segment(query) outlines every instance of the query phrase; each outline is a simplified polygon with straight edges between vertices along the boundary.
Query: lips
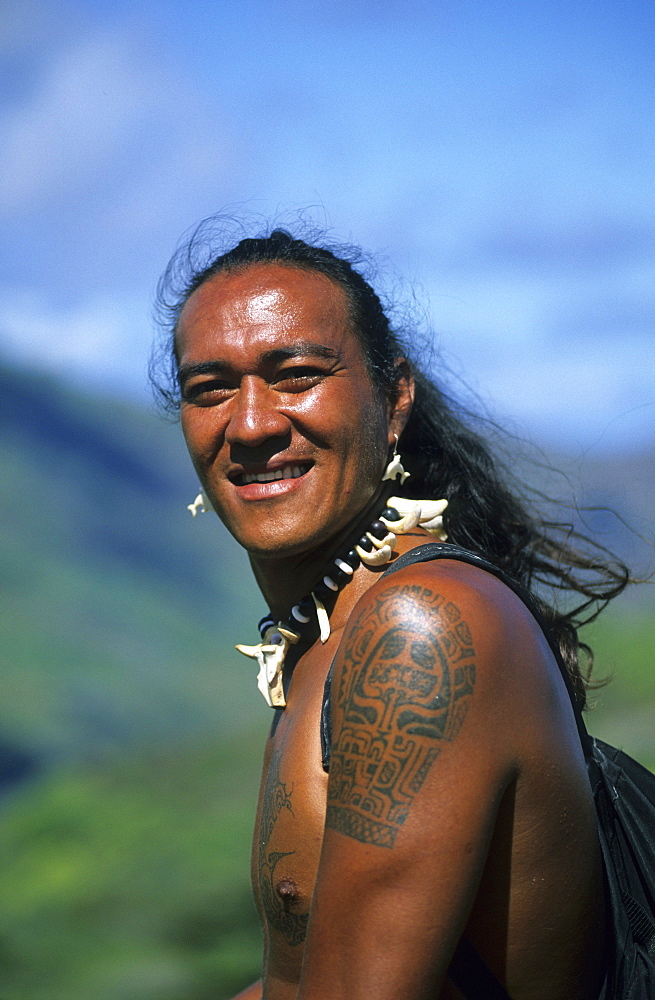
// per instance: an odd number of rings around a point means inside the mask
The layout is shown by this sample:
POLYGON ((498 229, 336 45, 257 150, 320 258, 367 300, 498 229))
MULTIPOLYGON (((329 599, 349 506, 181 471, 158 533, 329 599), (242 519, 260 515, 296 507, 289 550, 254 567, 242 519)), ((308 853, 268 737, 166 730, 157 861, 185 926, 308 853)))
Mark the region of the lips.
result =
POLYGON ((231 474, 229 478, 236 486, 246 486, 256 483, 264 484, 284 480, 294 480, 299 478, 305 474, 311 467, 311 463, 290 463, 273 469, 267 469, 259 472, 247 471, 240 473, 231 474))

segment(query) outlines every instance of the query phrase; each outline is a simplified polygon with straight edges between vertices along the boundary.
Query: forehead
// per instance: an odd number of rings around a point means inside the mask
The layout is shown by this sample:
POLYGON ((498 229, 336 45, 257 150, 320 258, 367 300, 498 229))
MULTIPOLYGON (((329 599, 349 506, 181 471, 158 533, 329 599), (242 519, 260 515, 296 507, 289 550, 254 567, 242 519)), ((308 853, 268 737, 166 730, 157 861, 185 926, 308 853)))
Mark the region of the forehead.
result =
POLYGON ((328 341, 333 345, 360 352, 359 341, 351 329, 348 299, 340 286, 322 274, 275 263, 251 265, 245 269, 220 273, 206 280, 189 298, 182 309, 177 326, 177 352, 180 360, 184 354, 209 346, 209 341, 244 348, 254 348, 261 340, 263 347, 271 340, 292 342, 300 337, 328 341))

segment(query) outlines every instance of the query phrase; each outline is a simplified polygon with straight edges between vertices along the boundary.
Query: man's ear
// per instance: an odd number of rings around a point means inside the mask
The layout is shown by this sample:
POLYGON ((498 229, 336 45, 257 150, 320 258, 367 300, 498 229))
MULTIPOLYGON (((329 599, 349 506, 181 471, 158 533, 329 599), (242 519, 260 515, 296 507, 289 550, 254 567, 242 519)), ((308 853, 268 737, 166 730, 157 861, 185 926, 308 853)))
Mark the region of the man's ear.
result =
POLYGON ((409 418, 413 406, 415 394, 415 381, 409 363, 402 357, 397 359, 395 364, 396 376, 396 382, 388 397, 387 403, 390 447, 394 444, 396 435, 400 438, 409 418))

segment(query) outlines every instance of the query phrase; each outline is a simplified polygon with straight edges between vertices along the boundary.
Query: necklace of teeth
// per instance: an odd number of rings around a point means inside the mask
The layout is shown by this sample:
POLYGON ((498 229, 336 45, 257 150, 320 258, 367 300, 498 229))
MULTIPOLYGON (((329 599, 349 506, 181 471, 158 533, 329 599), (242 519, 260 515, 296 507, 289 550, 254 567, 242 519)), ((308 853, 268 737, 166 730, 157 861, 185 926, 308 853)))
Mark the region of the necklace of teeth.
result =
POLYGON ((443 525, 443 514, 449 501, 443 499, 434 501, 390 497, 385 508, 355 545, 344 555, 336 558, 330 563, 321 579, 311 592, 292 608, 287 620, 277 621, 268 613, 258 624, 262 642, 255 645, 238 644, 235 649, 256 660, 260 666, 256 685, 271 708, 284 708, 286 703, 283 685, 284 664, 288 649, 318 626, 321 642, 325 643, 330 635, 329 613, 324 602, 332 598, 350 581, 361 564, 373 567, 384 565, 391 559, 396 543, 396 535, 406 533, 419 526, 440 540, 445 541, 447 537, 443 525))

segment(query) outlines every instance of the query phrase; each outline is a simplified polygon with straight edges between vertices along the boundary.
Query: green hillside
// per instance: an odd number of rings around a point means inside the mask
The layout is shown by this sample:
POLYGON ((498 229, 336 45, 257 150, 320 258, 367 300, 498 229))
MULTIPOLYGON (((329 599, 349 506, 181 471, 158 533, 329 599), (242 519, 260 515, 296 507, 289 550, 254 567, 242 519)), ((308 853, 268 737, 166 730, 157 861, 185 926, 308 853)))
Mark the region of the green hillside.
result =
MULTIPOLYGON (((262 604, 250 578, 247 561, 213 516, 192 519, 185 510, 197 486, 177 428, 124 403, 81 395, 52 380, 4 368, 0 398, 0 576, 2 582, 0 774, 0 998, 8 1000, 222 1000, 257 975, 260 941, 248 884, 248 857, 261 750, 271 716, 255 688, 253 664, 232 650, 236 641, 254 641, 262 604)), ((601 705, 590 726, 655 766, 652 596, 650 591, 639 599, 625 600, 591 631, 600 676, 615 671, 616 680, 599 695, 601 705)))
POLYGON ((14 372, 4 372, 0 404, 2 481, 0 489, 0 569, 6 582, 3 609, 4 734, 28 746, 35 741, 47 755, 96 756, 105 749, 149 744, 154 740, 194 740, 233 726, 237 717, 255 720, 257 701, 251 695, 252 666, 233 650, 234 643, 255 636, 262 605, 249 576, 247 560, 214 516, 192 519, 184 507, 195 495, 197 482, 182 444, 179 428, 116 401, 82 399, 51 382, 14 372))

